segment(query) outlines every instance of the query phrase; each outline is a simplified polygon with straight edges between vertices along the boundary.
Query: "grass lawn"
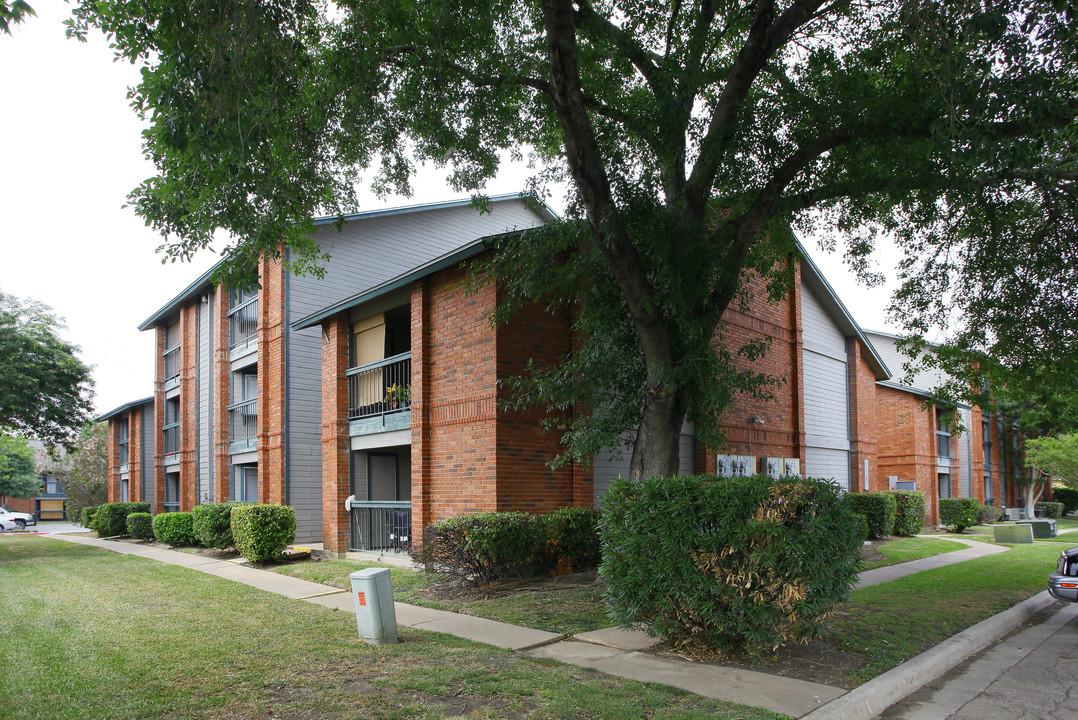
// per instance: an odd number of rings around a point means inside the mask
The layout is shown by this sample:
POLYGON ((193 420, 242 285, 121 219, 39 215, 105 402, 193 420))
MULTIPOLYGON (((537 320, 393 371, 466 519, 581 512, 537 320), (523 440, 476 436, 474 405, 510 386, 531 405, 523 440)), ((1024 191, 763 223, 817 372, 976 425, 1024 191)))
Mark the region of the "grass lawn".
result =
POLYGON ((599 589, 595 585, 579 586, 537 585, 509 595, 495 595, 489 598, 471 598, 455 600, 436 600, 417 592, 433 583, 436 579, 430 575, 405 568, 348 560, 303 562, 277 567, 277 572, 339 588, 350 588, 348 574, 369 567, 388 567, 391 572, 395 600, 416 605, 463 613, 557 633, 573 634, 611 626, 616 624, 606 616, 599 589))
POLYGON ((875 548, 885 559, 867 563, 862 568, 866 570, 905 562, 964 549, 966 545, 947 540, 932 538, 910 537, 888 542, 875 548))
POLYGON ((436 634, 403 629, 401 644, 376 648, 359 642, 352 615, 274 595, 190 570, 58 540, 34 537, 0 537, 0 573, 6 584, 0 599, 0 661, 6 672, 0 695, 5 718, 115 720, 170 718, 442 718, 736 718, 750 720, 782 717, 768 712, 707 699, 659 686, 629 681, 436 634))
POLYGON ((1045 588, 1047 576, 1054 568, 1059 551, 1059 544, 1039 542, 1032 545, 1015 545, 1007 552, 915 574, 884 584, 855 591, 849 604, 835 623, 830 637, 843 648, 865 655, 866 666, 851 676, 858 683, 870 679, 967 628, 1030 597, 1045 588))

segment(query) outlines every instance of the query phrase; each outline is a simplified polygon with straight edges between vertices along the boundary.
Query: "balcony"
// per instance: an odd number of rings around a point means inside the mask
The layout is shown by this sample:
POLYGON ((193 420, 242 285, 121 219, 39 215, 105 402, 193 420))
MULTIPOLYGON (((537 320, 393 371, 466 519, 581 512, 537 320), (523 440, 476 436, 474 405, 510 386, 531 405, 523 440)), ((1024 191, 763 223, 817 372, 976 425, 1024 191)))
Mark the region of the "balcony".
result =
POLYGON ((180 458, 179 453, 179 425, 175 424, 162 427, 163 439, 164 459, 165 465, 170 465, 178 463, 180 458))
POLYGON ((176 346, 164 352, 164 389, 167 391, 179 386, 181 345, 176 346))
POLYGON ((357 501, 352 500, 350 510, 351 519, 350 528, 349 550, 395 554, 408 554, 411 544, 411 502, 391 502, 357 501))
POLYGON ((234 454, 252 451, 257 449, 258 414, 257 398, 228 406, 230 417, 231 432, 230 439, 230 453, 234 454))
POLYGON ((259 309, 258 295, 230 311, 229 316, 230 338, 230 360, 235 360, 254 352, 257 348, 257 333, 259 309))
POLYGON ((354 436, 409 428, 411 415, 411 353, 407 352, 386 359, 349 369, 346 373, 349 385, 349 408, 350 434, 354 436))

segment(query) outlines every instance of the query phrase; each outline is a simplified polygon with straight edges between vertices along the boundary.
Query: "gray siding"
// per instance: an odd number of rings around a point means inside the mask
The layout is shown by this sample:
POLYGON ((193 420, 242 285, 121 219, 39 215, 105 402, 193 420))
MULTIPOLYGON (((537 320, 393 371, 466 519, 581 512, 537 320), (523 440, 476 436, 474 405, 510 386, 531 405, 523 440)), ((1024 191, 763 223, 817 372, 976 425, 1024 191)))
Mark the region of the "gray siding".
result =
POLYGON ((442 208, 362 219, 347 223, 339 233, 334 226, 322 226, 315 235, 320 247, 330 255, 323 278, 288 276, 286 337, 288 358, 287 457, 289 484, 289 502, 297 512, 297 541, 316 542, 322 540, 321 439, 321 332, 317 327, 294 333, 289 325, 326 307, 394 278, 483 237, 540 225, 543 221, 520 201, 495 202, 491 213, 483 215, 468 207, 442 208))
POLYGON ((207 303, 199 303, 198 330, 198 437, 198 498, 200 503, 213 501, 214 444, 213 385, 214 335, 213 321, 215 302, 215 293, 207 292, 207 303))
MULTIPOLYGON (((632 450, 631 446, 622 449, 619 457, 615 457, 616 453, 611 450, 602 451, 595 456, 593 464, 593 479, 594 507, 600 507, 601 499, 615 479, 628 476, 632 450)), ((679 442, 679 473, 683 475, 695 475, 695 445, 692 425, 687 423, 683 427, 679 442)), ((635 437, 635 433, 627 433, 624 437, 628 438, 635 437)))
POLYGON ((849 489, 850 469, 849 410, 846 338, 808 288, 802 285, 802 300, 804 388, 806 466, 802 471, 805 476, 832 478, 844 488, 849 489))
POLYGON ((970 409, 959 409, 959 417, 964 429, 958 436, 958 453, 960 468, 960 485, 959 496, 964 497, 973 497, 972 465, 971 460, 971 436, 970 432, 971 414, 970 409))
POLYGON ((142 455, 141 459, 142 479, 142 496, 144 500, 152 504, 156 501, 154 496, 155 486, 154 458, 155 440, 154 403, 150 402, 142 406, 141 430, 142 455))
POLYGON ((917 369, 917 364, 899 350, 897 346, 897 338, 877 333, 865 332, 870 341, 893 374, 891 381, 929 393, 946 381, 946 375, 936 370, 925 371, 917 369))

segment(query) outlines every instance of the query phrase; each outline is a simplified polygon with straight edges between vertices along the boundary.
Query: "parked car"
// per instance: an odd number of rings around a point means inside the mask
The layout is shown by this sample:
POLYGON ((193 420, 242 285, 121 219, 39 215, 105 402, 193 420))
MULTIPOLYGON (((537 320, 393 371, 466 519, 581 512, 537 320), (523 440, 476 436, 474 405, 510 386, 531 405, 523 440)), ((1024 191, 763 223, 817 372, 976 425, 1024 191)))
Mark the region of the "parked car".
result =
POLYGON ((0 532, 5 532, 16 528, 16 524, 14 520, 9 518, 5 516, 0 516, 0 532))
POLYGON ((1048 582, 1048 592, 1057 599, 1069 602, 1078 602, 1078 546, 1066 549, 1062 552, 1057 562, 1056 572, 1049 575, 1048 582))
POLYGON ((33 526, 37 525, 36 515, 16 512, 12 512, 0 507, 0 518, 7 519, 13 521, 16 527, 21 530, 28 526, 33 526))

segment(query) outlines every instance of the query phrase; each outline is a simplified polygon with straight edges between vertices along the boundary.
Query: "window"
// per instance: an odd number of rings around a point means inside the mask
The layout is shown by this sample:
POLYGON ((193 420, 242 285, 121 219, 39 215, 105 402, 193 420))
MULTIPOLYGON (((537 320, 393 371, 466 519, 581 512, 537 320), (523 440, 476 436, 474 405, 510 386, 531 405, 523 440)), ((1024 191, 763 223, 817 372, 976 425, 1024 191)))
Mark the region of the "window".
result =
POLYGON ((56 495, 63 494, 63 491, 59 481, 55 476, 47 476, 44 482, 44 494, 51 495, 56 495))
POLYGON ((938 475, 939 495, 940 499, 951 498, 951 474, 941 473, 938 475))
POLYGON ((179 320, 167 326, 165 331, 164 370, 164 378, 166 381, 178 377, 180 373, 180 341, 179 320))
POLYGON ((993 469, 991 431, 991 421, 986 418, 982 418, 982 440, 984 473, 984 491, 986 500, 986 504, 990 505, 994 504, 993 469))
POLYGON ((258 392, 258 378, 256 372, 238 372, 232 374, 231 393, 232 402, 229 406, 231 425, 231 442, 244 442, 256 438, 258 427, 258 406, 257 402, 258 392))
POLYGON ((233 465, 233 486, 232 499, 241 502, 259 502, 258 491, 258 481, 257 464, 233 465))
POLYGON ((163 505, 166 512, 178 511, 180 507, 179 496, 179 473, 167 473, 165 476, 165 497, 163 505))
POLYGON ((230 347, 234 348, 247 342, 257 336, 258 312, 258 289, 254 288, 250 290, 234 290, 230 292, 230 309, 228 314, 230 327, 230 347))
POLYGON ((179 408, 180 402, 178 397, 174 398, 170 398, 165 400, 165 414, 164 425, 162 426, 164 445, 164 455, 170 455, 178 453, 179 428, 179 408))
POLYGON ((129 462, 129 420, 125 418, 119 421, 119 426, 118 431, 119 437, 117 442, 119 454, 119 466, 127 466, 129 462))
POLYGON ((129 481, 126 479, 122 479, 120 483, 120 502, 129 502, 129 481))
POLYGON ((950 459, 951 455, 951 423, 953 419, 953 412, 949 410, 945 410, 937 407, 936 414, 937 457, 940 458, 950 459))

